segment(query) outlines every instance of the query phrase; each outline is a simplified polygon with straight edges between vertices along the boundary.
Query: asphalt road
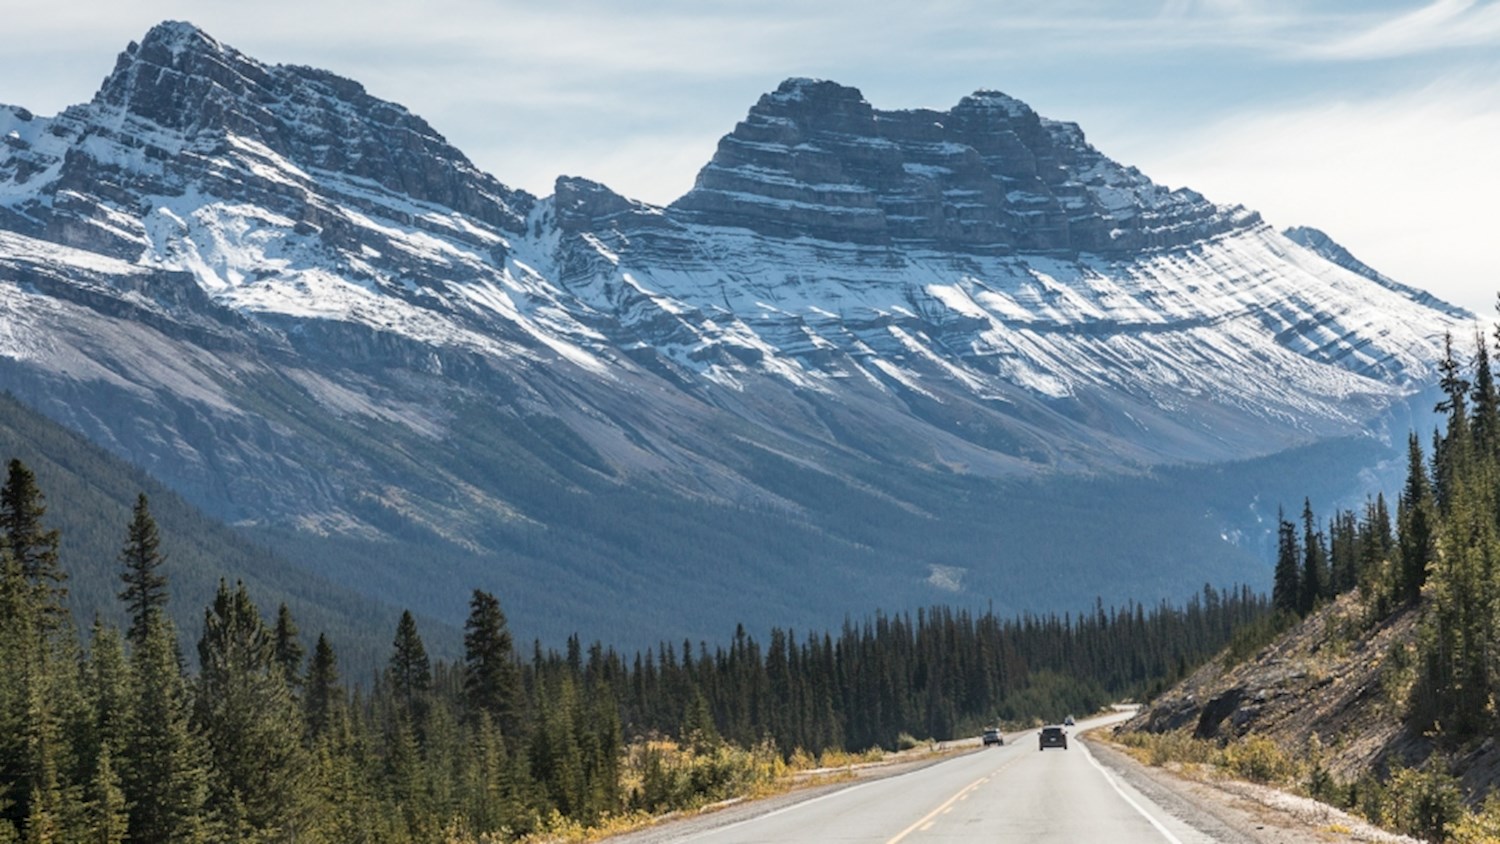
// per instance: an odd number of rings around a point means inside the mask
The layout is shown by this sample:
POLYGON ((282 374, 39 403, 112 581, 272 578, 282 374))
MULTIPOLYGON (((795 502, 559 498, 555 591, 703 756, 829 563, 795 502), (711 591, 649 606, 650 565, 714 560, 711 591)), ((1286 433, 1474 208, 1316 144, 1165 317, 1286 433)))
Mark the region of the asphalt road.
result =
POLYGON ((666 835, 658 840, 725 844, 758 844, 762 842, 869 842, 876 844, 935 844, 939 842, 1049 842, 1127 844, 1193 844, 1217 840, 1183 822, 1095 761, 1086 744, 1075 739, 1077 732, 1118 718, 1086 720, 1069 729, 1069 749, 1039 750, 1036 731, 1006 735, 1006 745, 968 754, 901 775, 862 783, 714 829, 685 830, 681 836, 666 835))

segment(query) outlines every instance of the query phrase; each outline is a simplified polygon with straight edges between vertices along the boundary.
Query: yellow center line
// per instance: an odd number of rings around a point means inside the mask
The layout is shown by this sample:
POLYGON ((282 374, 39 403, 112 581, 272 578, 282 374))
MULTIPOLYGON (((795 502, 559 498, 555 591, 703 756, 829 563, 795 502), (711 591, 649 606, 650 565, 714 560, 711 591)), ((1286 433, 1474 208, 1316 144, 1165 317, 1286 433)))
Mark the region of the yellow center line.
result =
POLYGON ((985 782, 988 778, 979 778, 965 787, 931 812, 914 823, 886 842, 886 844, 897 844, 919 828, 927 829, 922 825, 927 824, 940 814, 950 810, 954 803, 985 782))

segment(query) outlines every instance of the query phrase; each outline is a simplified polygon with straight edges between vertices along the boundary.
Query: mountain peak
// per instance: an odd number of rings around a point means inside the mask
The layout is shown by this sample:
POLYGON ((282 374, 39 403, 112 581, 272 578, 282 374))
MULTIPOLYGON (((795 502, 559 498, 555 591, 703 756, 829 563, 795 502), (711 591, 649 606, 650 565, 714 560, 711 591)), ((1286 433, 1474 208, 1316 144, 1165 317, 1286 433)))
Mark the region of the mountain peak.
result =
POLYGON ((167 128, 189 133, 200 128, 213 128, 228 115, 238 112, 233 103, 245 99, 266 99, 263 89, 270 81, 268 67, 224 45, 191 23, 169 20, 151 28, 139 44, 132 42, 118 58, 114 69, 94 99, 96 104, 114 107, 167 128))
POLYGON ((1034 110, 1024 102, 1000 91, 991 89, 979 89, 972 94, 961 99, 955 110, 988 110, 1003 111, 1011 118, 1036 117, 1034 110))
MULTIPOLYGON (((120 144, 102 165, 132 167, 142 142, 195 144, 202 154, 255 157, 248 169, 285 169, 281 182, 295 183, 318 171, 342 174, 378 183, 396 194, 449 207, 510 231, 518 231, 535 198, 504 186, 482 172, 425 121, 402 106, 370 95, 361 84, 325 70, 297 66, 265 64, 219 41, 189 22, 166 21, 150 29, 140 43, 129 44, 86 113, 78 112, 79 119, 94 122, 120 144)), ((170 194, 181 188, 168 173, 182 163, 166 150, 149 152, 144 174, 118 175, 101 181, 115 183, 145 175, 170 194)), ((102 180, 80 173, 74 183, 86 186, 102 180)))
POLYGON ((176 56, 187 50, 204 50, 210 52, 223 52, 225 47, 191 22, 169 20, 156 25, 149 30, 142 40, 140 47, 166 49, 176 56))
POLYGON ((770 99, 781 102, 824 102, 832 100, 841 100, 857 102, 864 102, 864 97, 859 90, 833 81, 806 77, 792 77, 783 81, 772 94, 766 95, 770 99))
POLYGON ((1220 208, 1189 192, 1168 190, 1091 148, 1076 125, 1043 119, 1024 102, 995 90, 977 90, 946 113, 928 109, 879 111, 857 89, 821 79, 791 78, 758 100, 701 171, 694 188, 671 207, 693 221, 749 229, 765 236, 880 245, 913 244, 977 254, 1115 254, 1179 244, 1258 223, 1258 219, 1236 208, 1220 208))

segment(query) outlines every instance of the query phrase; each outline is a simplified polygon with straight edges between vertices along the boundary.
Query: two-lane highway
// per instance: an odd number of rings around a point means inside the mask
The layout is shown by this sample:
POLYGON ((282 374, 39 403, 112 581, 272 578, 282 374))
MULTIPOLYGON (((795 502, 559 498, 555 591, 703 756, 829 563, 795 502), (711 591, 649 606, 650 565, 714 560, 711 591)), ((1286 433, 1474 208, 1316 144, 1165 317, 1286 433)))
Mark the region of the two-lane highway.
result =
POLYGON ((1214 840, 1171 815, 1099 765, 1075 733, 1106 721, 1100 718, 1071 728, 1068 749, 1039 750, 1036 731, 1007 735, 1005 745, 965 755, 898 776, 866 782, 713 829, 685 830, 675 838, 667 828, 653 840, 703 842, 707 844, 759 844, 763 842, 870 842, 874 844, 940 844, 944 842, 1108 842, 1112 844, 1197 844, 1214 840))

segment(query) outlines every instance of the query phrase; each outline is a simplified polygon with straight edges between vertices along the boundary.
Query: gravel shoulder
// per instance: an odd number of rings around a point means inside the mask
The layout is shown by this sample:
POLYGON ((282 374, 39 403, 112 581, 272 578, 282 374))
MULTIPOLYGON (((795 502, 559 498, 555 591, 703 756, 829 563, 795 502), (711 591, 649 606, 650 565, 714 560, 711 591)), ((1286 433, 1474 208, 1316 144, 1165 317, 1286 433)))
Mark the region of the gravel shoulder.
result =
POLYGON ((1244 781, 1212 778, 1166 768, 1155 768, 1139 762, 1107 741, 1094 737, 1087 745, 1098 761, 1147 797, 1189 825, 1225 844, 1299 844, 1303 842, 1376 842, 1380 844, 1421 844, 1416 839, 1385 832, 1358 818, 1313 800, 1244 781))

